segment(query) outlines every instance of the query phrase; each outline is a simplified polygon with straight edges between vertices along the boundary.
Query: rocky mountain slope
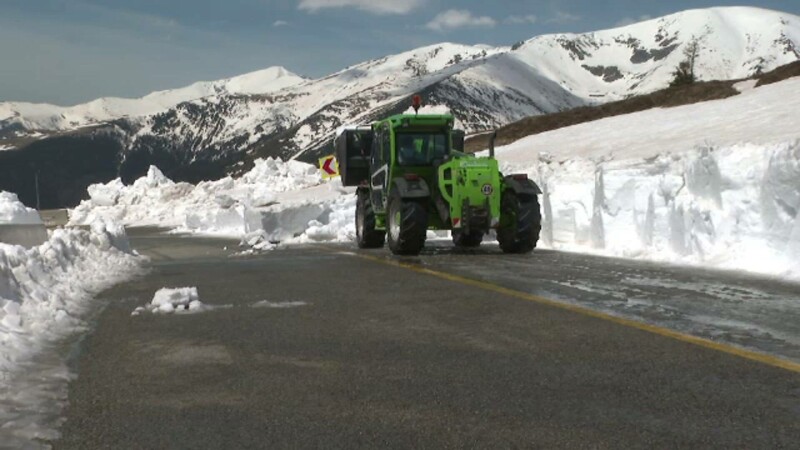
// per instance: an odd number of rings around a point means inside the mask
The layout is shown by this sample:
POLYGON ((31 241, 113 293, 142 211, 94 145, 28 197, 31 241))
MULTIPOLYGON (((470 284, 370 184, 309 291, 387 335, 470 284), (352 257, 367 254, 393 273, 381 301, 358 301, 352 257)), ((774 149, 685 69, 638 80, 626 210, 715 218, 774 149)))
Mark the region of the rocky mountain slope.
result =
POLYGON ((178 91, 167 91, 137 100, 106 99, 66 110, 45 105, 0 104, 0 148, 47 147, 47 140, 70 139, 118 142, 119 150, 115 164, 124 180, 142 175, 151 163, 159 164, 169 177, 193 181, 247 168, 254 158, 268 156, 312 160, 326 151, 337 128, 346 124, 366 122, 387 114, 406 110, 411 95, 421 92, 428 103, 448 105, 467 132, 477 132, 501 126, 524 117, 617 100, 667 87, 687 45, 697 43, 699 50, 696 72, 701 80, 744 78, 800 59, 800 16, 753 8, 737 7, 691 10, 625 27, 584 34, 543 35, 508 47, 494 47, 439 44, 359 64, 320 79, 304 80, 289 73, 271 74, 262 81, 256 76, 246 83, 218 82, 178 91))

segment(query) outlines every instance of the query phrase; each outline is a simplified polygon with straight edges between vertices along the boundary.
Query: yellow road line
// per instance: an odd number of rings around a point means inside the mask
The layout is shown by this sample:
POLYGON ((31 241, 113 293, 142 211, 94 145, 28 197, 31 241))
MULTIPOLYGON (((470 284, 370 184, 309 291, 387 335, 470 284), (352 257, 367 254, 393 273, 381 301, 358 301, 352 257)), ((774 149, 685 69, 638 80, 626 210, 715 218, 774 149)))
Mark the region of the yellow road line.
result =
POLYGON ((661 327, 623 318, 600 312, 584 307, 556 301, 489 283, 453 274, 430 269, 407 263, 385 259, 361 253, 347 253, 349 254, 367 260, 397 267, 494 292, 508 296, 540 304, 565 310, 618 324, 703 347, 794 372, 800 373, 800 364, 762 353, 747 350, 702 338, 681 333, 661 327))

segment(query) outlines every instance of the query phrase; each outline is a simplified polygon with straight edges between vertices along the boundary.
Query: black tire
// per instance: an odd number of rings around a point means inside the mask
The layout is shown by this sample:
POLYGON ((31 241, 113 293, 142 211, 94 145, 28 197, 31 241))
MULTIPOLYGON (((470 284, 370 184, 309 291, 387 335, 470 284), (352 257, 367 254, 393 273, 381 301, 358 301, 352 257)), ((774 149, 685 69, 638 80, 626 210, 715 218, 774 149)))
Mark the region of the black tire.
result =
POLYGON ((459 229, 453 229, 451 233, 453 242, 457 247, 468 248, 474 248, 480 246, 481 242, 482 242, 484 233, 480 231, 475 231, 468 233, 466 233, 459 229))
POLYGON ((356 231, 358 247, 363 249, 376 248, 382 248, 384 245, 386 233, 387 232, 375 229, 376 225, 375 213, 371 203, 369 191, 365 189, 359 189, 357 193, 356 224, 356 231))
POLYGON ((537 195, 519 196, 513 191, 509 189, 503 195, 501 202, 501 224, 497 231, 498 244, 504 253, 527 253, 532 251, 538 242, 541 229, 541 213, 537 195))
POLYGON ((393 196, 389 203, 387 222, 389 248, 395 255, 418 255, 424 246, 427 235, 428 214, 423 200, 409 199, 405 200, 397 196, 393 196))

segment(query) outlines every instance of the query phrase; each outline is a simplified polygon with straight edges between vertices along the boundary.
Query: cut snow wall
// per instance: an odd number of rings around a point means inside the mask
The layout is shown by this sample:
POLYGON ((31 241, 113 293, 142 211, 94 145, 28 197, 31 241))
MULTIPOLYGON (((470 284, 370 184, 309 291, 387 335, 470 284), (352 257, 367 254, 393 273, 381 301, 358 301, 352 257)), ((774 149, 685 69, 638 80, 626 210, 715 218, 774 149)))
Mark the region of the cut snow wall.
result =
MULTIPOLYGON (((766 145, 745 144, 720 148, 707 147, 680 154, 662 155, 648 159, 595 161, 583 159, 554 162, 544 155, 538 160, 538 166, 523 168, 541 183, 543 190, 543 243, 558 249, 750 271, 800 279, 800 142, 766 145)), ((520 167, 509 166, 508 171, 518 171, 520 167)))
POLYGON ((301 235, 308 229, 310 222, 315 221, 326 223, 330 212, 329 207, 323 204, 308 203, 304 204, 294 205, 285 208, 273 207, 266 210, 259 210, 247 209, 245 216, 245 225, 247 233, 264 230, 266 239, 271 242, 282 242, 301 235))

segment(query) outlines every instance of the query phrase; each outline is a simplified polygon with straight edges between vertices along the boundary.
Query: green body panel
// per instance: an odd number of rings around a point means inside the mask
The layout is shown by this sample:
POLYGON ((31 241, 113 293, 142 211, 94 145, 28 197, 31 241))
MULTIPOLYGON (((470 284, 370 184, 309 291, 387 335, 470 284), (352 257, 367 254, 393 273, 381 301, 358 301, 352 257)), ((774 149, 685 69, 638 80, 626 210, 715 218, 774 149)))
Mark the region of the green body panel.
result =
MULTIPOLYGON (((478 157, 454 151, 452 134, 454 121, 453 115, 396 115, 375 123, 371 126, 376 133, 380 130, 389 134, 390 156, 388 163, 388 179, 387 188, 383 193, 384 205, 375 205, 376 228, 386 230, 388 201, 395 194, 393 181, 415 176, 425 181, 431 192, 428 215, 428 228, 434 230, 448 230, 465 226, 464 220, 471 211, 481 216, 483 232, 499 224, 501 195, 504 188, 497 161, 489 157, 478 157), (446 148, 442 157, 419 165, 404 165, 400 163, 398 143, 399 136, 416 133, 425 134, 443 134, 446 148)), ((417 148, 421 152, 426 152, 425 148, 417 148)))
POLYGON ((489 214, 488 223, 491 228, 498 224, 500 216, 500 202, 502 191, 501 179, 498 163, 494 158, 480 158, 462 154, 441 165, 438 169, 438 188, 449 207, 452 227, 459 228, 468 213, 464 208, 469 206, 486 208, 489 214))

